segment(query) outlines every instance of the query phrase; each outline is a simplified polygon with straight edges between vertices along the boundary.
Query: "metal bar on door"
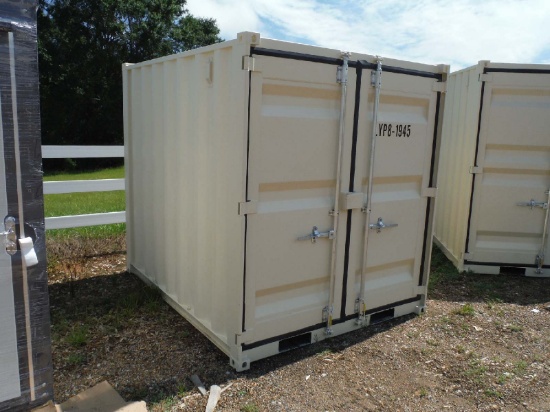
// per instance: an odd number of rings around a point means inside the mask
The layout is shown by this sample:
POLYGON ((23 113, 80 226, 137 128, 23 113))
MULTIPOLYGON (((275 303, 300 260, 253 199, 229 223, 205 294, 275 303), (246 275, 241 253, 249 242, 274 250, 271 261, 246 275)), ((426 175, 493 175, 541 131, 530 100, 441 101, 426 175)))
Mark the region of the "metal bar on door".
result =
POLYGON ((348 64, 350 53, 344 51, 342 54, 343 64, 338 69, 337 81, 341 83, 341 98, 338 149, 336 172, 336 183, 334 204, 334 208, 331 213, 333 217, 333 227, 332 232, 334 233, 332 241, 331 258, 330 282, 329 291, 329 300, 327 309, 328 313, 325 334, 332 335, 332 327, 334 299, 334 294, 336 267, 337 241, 338 227, 339 202, 341 182, 341 171, 344 140, 345 124, 345 118, 347 94, 348 64))
POLYGON ((376 131, 379 107, 379 103, 381 87, 382 63, 381 58, 377 57, 376 63, 377 67, 374 77, 375 96, 373 114, 372 125, 371 146, 369 172, 367 195, 367 204, 363 210, 366 214, 364 232, 363 253, 361 266, 360 288, 358 301, 359 311, 357 322, 359 324, 363 324, 365 317, 366 306, 364 298, 364 290, 366 271, 368 245, 370 229, 370 219, 372 204, 373 180, 376 142, 376 131))

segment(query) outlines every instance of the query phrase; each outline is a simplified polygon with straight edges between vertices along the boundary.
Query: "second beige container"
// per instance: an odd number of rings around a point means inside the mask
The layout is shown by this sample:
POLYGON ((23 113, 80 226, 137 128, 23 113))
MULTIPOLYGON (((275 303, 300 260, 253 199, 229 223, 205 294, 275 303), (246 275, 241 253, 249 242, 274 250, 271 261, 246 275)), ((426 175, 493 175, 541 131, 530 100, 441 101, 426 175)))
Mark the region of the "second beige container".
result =
POLYGON ((449 78, 440 162, 439 189, 435 235, 437 243, 460 270, 469 270, 480 273, 499 273, 503 271, 512 271, 534 276, 550 276, 550 247, 548 243, 550 187, 550 66, 491 63, 483 61, 476 66, 451 74, 449 78))

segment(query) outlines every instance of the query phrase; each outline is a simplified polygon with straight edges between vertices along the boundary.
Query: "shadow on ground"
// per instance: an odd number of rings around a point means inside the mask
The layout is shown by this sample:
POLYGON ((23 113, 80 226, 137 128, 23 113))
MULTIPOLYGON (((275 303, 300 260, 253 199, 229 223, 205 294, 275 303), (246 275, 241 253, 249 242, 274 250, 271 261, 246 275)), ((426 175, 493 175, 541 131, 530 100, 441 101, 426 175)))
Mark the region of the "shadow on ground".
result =
MULTIPOLYGON (((255 362, 251 371, 237 374, 229 367, 228 358, 207 339, 164 302, 157 291, 147 286, 132 274, 122 272, 113 274, 72 280, 58 276, 56 282, 49 287, 51 307, 55 392, 56 401, 61 402, 103 380, 108 380, 126 400, 145 400, 150 405, 183 396, 194 388, 188 377, 194 374, 199 375, 206 385, 229 383, 236 378, 254 379, 291 364, 326 352, 336 353, 387 331, 411 319, 414 315, 399 318, 255 362)), ((528 278, 512 275, 482 275, 458 272, 438 249, 434 247, 429 299, 457 302, 497 302, 530 305, 548 301, 550 279, 528 278)))
POLYGON ((539 304, 548 301, 550 286, 550 278, 535 278, 511 273, 497 275, 479 274, 466 272, 460 273, 445 256, 440 249, 434 246, 432 257, 429 290, 429 299, 450 301, 455 302, 485 302, 489 301, 525 305, 539 304))
POLYGON ((50 285, 50 293, 54 363, 55 396, 57 403, 105 379, 117 389, 126 400, 143 400, 152 404, 160 402, 167 398, 179 396, 194 389, 188 378, 194 374, 199 375, 206 385, 228 383, 237 377, 252 379, 306 358, 325 353, 336 354, 349 346, 366 340, 408 320, 414 316, 407 316, 371 326, 356 332, 292 350, 254 363, 252 370, 238 374, 230 368, 228 358, 204 336, 164 302, 157 291, 145 285, 134 275, 125 272, 58 283, 50 285))

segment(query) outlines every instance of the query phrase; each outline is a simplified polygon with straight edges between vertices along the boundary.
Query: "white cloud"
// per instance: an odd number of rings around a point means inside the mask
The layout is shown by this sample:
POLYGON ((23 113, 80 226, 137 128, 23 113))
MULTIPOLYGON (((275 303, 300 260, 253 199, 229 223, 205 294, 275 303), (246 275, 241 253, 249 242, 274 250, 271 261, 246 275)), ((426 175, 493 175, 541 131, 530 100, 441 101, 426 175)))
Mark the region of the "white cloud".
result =
POLYGON ((232 39, 240 31, 259 31, 263 36, 285 40, 299 39, 310 44, 434 64, 443 63, 452 64, 453 70, 475 64, 479 59, 506 62, 541 63, 550 61, 550 1, 544 0, 357 0, 324 1, 312 0, 188 0, 188 9, 194 15, 216 18, 223 38, 232 39))

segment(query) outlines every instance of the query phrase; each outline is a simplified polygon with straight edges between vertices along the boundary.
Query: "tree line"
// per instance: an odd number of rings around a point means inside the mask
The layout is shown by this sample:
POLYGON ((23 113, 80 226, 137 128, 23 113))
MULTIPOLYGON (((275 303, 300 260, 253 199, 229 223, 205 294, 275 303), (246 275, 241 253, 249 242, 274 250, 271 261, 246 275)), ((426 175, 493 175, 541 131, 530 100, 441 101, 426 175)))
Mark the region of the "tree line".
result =
MULTIPOLYGON (((39 0, 38 27, 42 144, 73 145, 110 145, 123 143, 122 84, 121 65, 125 62, 138 62, 219 42, 219 30, 214 19, 193 17, 185 8, 186 0, 39 0)), ((86 162, 81 162, 79 166, 86 166, 86 162)), ((49 167, 60 167, 59 163, 49 167)))

